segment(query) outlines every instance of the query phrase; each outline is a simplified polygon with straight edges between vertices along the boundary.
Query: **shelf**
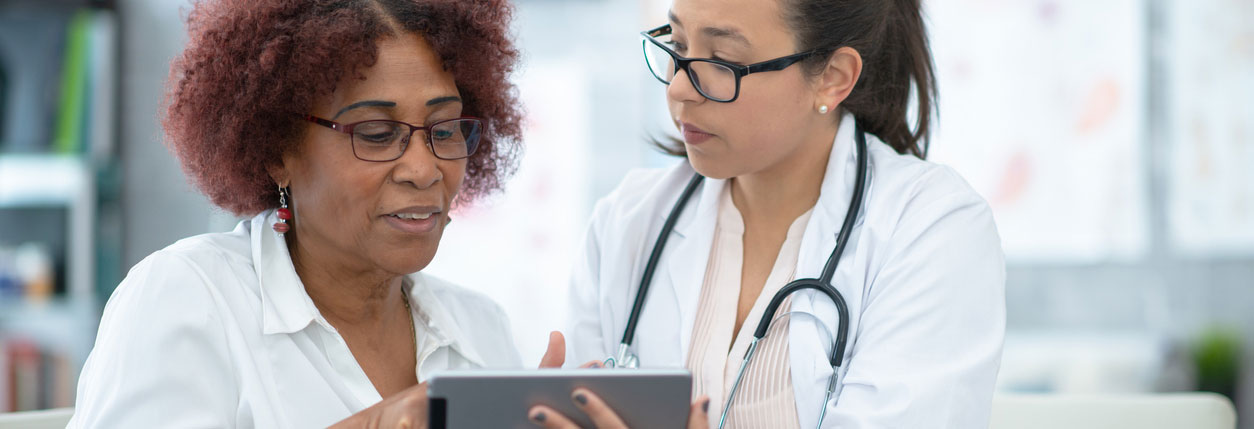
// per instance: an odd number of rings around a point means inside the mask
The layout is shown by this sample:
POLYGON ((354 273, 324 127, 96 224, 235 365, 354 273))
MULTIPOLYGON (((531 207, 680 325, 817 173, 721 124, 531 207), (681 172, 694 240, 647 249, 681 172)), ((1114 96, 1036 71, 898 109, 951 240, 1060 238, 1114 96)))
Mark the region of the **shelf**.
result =
MULTIPOLYGON (((93 167, 81 157, 52 155, 0 155, 0 209, 63 206, 68 209, 67 242, 65 259, 67 263, 65 283, 70 297, 76 301, 94 296, 93 279, 95 268, 92 252, 95 248, 93 221, 97 218, 93 167)), ((0 237, 6 228, 23 227, 19 225, 0 225, 0 237)))
POLYGON ((93 175, 90 167, 81 157, 60 155, 0 155, 0 208, 9 207, 25 207, 38 206, 91 204, 93 175))

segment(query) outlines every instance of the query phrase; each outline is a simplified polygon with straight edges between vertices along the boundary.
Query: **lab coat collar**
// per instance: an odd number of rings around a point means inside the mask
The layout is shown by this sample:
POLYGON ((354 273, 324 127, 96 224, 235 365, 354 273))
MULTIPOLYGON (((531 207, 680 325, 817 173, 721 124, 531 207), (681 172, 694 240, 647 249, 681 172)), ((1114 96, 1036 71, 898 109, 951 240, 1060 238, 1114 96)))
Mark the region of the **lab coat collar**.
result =
MULTIPOLYGON (((820 237, 829 238, 833 243, 847 212, 857 178, 856 127, 855 120, 852 114, 846 113, 842 117, 829 157, 814 214, 806 230, 813 232, 809 227, 818 227, 818 234, 810 233, 806 237, 820 237)), ((872 142, 872 136, 868 135, 868 147, 872 142)), ((822 259, 826 262, 826 255, 822 259)))
MULTIPOLYGON (((819 198, 801 243, 797 267, 797 278, 814 278, 819 276, 836 244, 836 239, 847 213, 856 184, 857 164, 855 119, 852 114, 846 113, 842 118, 829 158, 819 198)), ((792 301, 792 310, 825 315, 830 311, 835 314, 834 305, 815 291, 801 291, 792 301)), ((852 244, 857 241, 859 229, 867 214, 863 210, 856 219, 850 240, 842 259, 851 259, 857 251, 852 244)), ((868 181, 863 203, 864 209, 873 183, 873 162, 868 159, 868 181)), ((869 133, 866 137, 868 149, 866 156, 870 157, 871 147, 879 141, 869 133)), ((848 291, 840 290, 849 300, 848 291)), ((847 266, 848 261, 842 261, 840 266, 847 266)), ((837 289, 843 289, 840 284, 837 289)))
MULTIPOLYGON (((836 238, 844 221, 856 183, 857 174, 856 130, 853 115, 845 114, 842 118, 828 162, 819 198, 801 243, 797 269, 797 278, 813 278, 819 276, 836 243, 836 238)), ((824 351, 839 328, 836 307, 823 295, 813 290, 799 291, 793 299, 791 311, 811 314, 817 317, 793 318, 789 330, 790 363, 796 397, 822 397, 832 370, 824 351), (819 320, 828 327, 818 325, 819 320)), ((840 269, 832 283, 844 297, 850 308, 850 331, 845 355, 846 360, 853 349, 862 301, 861 282, 843 282, 840 269)), ((866 256, 859 254, 857 244, 861 236, 861 226, 867 215, 863 209, 855 221, 840 267, 858 266, 854 260, 866 256)), ((817 426, 817 409, 811 403, 796 405, 802 427, 817 426)), ((875 169, 873 159, 868 159, 868 175, 863 205, 864 210, 872 192, 875 169)), ((875 136, 867 134, 867 158, 879 142, 875 136)), ((838 376, 843 377, 845 365, 838 376)), ((833 398, 839 396, 839 387, 833 398)))
MULTIPOLYGON (((698 219, 703 220, 714 218, 717 213, 720 196, 727 184, 727 179, 717 179, 705 178, 700 187, 693 195, 691 201, 675 225, 674 232, 681 237, 688 237, 695 232, 699 235, 706 229, 713 231, 708 222, 697 222, 698 219)), ((684 175, 683 182, 685 186, 696 171, 690 165, 680 169, 684 175)), ((671 208, 678 199, 679 193, 676 193, 672 202, 667 205, 667 210, 660 211, 659 215, 663 221, 669 216, 671 208)))
MULTIPOLYGON (((842 117, 828 160, 819 197, 801 243, 801 251, 798 258, 797 278, 818 277, 836 243, 836 238, 845 219, 857 180, 856 126, 853 114, 846 113, 842 117)), ((867 184, 863 204, 864 208, 873 183, 874 163, 868 158, 867 184)), ((812 291, 800 295, 809 297, 803 300, 793 299, 794 309, 797 305, 808 306, 797 301, 814 301, 816 294, 812 291)), ((871 156, 871 149, 878 141, 873 135, 867 134, 867 157, 871 156)), ((865 211, 859 213, 854 225, 854 236, 866 217, 865 211)), ((853 253, 853 248, 846 248, 845 257, 853 253)))
MULTIPOLYGON (((701 187, 692 197, 688 207, 676 223, 675 234, 667 244, 667 271, 671 286, 672 297, 679 305, 681 326, 677 340, 682 356, 686 356, 694 322, 696 308, 714 237, 719 198, 727 184, 727 180, 706 178, 701 187)), ((679 170, 685 175, 682 182, 686 185, 694 172, 689 164, 679 170)), ((675 202, 670 202, 664 211, 663 220, 668 215, 675 202)))

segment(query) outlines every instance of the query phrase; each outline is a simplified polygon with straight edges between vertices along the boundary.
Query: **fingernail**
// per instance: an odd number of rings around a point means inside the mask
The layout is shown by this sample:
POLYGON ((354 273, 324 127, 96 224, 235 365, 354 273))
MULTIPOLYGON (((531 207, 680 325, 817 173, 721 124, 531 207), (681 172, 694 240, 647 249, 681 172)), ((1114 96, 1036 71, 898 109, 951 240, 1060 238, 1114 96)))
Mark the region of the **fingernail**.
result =
POLYGON ((703 404, 702 406, 703 412, 707 413, 707 415, 709 410, 710 400, 706 399, 703 404))
POLYGON ((591 366, 593 368, 600 368, 604 365, 600 362, 593 362, 591 366))
POLYGON ((579 393, 575 394, 574 399, 581 405, 587 405, 587 397, 582 393, 579 393))
POLYGON ((541 423, 545 422, 546 418, 545 412, 541 411, 542 412, 538 412, 531 418, 537 422, 541 422, 541 423))

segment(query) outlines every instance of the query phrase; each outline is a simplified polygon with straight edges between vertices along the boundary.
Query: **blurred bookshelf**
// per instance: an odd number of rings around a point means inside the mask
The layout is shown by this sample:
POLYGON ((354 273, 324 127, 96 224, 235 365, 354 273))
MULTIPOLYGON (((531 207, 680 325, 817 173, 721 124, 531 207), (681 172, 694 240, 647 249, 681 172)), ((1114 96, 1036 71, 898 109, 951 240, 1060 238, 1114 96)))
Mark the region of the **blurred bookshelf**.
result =
POLYGON ((0 2, 0 412, 72 406, 78 375, 92 345, 104 300, 103 293, 119 281, 121 244, 118 162, 115 152, 119 50, 118 17, 113 1, 67 0, 42 1, 20 0, 0 2))

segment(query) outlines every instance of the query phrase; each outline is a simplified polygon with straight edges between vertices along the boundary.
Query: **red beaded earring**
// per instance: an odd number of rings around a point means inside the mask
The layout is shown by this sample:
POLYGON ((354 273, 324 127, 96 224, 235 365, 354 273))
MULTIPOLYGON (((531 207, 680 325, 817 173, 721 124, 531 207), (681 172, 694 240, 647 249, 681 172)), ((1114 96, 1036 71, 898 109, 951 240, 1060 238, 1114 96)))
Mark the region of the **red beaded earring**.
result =
POLYGON ((280 208, 275 212, 279 220, 273 225, 273 229, 281 236, 290 230, 290 226, 288 223, 292 218, 292 212, 289 210, 286 198, 288 191, 286 187, 280 187, 279 186, 280 208))

